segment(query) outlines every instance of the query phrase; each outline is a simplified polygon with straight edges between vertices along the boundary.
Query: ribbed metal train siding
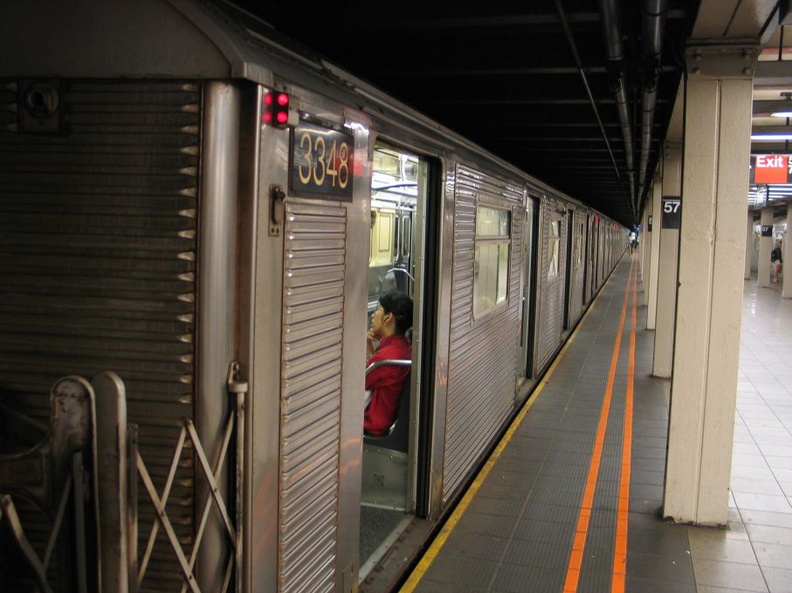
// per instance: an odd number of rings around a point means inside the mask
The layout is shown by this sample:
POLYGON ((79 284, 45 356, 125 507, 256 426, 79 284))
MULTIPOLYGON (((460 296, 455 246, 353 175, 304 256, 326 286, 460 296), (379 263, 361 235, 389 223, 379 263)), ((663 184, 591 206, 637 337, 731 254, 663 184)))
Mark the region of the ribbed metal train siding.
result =
POLYGON ((521 296, 520 291, 520 272, 523 229, 524 194, 523 189, 458 165, 455 190, 454 237, 448 391, 443 496, 446 502, 453 494, 484 450, 497 429, 513 409, 517 362, 515 354, 519 340, 521 296), (482 203, 512 208, 512 229, 509 277, 509 299, 507 308, 474 322, 472 311, 476 205, 479 198, 482 203))
MULTIPOLYGON (((140 449, 157 487, 161 491, 183 418, 194 416, 193 380, 196 229, 200 124, 200 87, 187 83, 131 81, 123 82, 63 81, 64 134, 23 134, 17 128, 18 89, 15 81, 0 81, 0 270, 0 390, 11 405, 44 422, 49 418, 48 396, 51 385, 63 375, 76 374, 88 377, 107 369, 117 372, 126 384, 129 420, 140 425, 140 449)), ((171 492, 168 513, 185 547, 189 550, 193 536, 192 453, 185 452, 171 492)), ((179 590, 178 565, 161 531, 143 590, 179 590)), ((141 499, 141 534, 155 521, 152 508, 141 499)))
POLYGON ((563 329, 565 276, 566 272, 567 226, 564 220, 564 206, 551 200, 545 200, 542 205, 542 238, 541 267, 539 271, 539 283, 540 295, 539 300, 538 323, 537 370, 543 370, 560 345, 563 329), (550 263, 550 223, 561 220, 560 230, 558 272, 554 278, 548 278, 548 270, 550 263))
POLYGON ((346 241, 346 209, 332 205, 314 205, 287 202, 285 233, 281 399, 281 456, 279 524, 279 569, 280 591, 284 593, 333 591, 335 580, 338 508, 342 348, 346 241))
POLYGON ((586 217, 584 213, 575 210, 573 214, 573 227, 571 269, 571 283, 569 299, 569 323, 570 327, 574 325, 580 317, 583 309, 584 301, 584 290, 586 235, 586 217))

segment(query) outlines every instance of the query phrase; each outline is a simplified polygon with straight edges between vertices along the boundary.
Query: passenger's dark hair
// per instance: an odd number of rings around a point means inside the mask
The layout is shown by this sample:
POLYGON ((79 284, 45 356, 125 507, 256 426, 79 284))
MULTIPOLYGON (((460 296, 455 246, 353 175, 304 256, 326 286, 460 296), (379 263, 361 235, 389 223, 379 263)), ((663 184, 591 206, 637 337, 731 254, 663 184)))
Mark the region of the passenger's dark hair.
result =
POLYGON ((409 296, 400 292, 394 291, 385 294, 380 297, 379 302, 382 307, 384 312, 393 314, 395 319, 395 330, 397 334, 404 334, 412 327, 413 311, 413 303, 409 296))

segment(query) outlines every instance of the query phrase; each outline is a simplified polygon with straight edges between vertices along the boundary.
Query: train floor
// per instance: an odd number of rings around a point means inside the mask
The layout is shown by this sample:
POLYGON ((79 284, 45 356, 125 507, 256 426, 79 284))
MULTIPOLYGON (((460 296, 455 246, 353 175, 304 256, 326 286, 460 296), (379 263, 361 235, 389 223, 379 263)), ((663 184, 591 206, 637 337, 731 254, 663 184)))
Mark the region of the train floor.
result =
POLYGON ((646 330, 642 285, 630 273, 639 266, 636 258, 624 257, 575 334, 517 418, 401 589, 401 593, 562 593, 574 592, 687 593, 792 592, 792 300, 783 300, 778 290, 757 287, 756 280, 745 280, 744 306, 728 529, 694 527, 661 520, 670 381, 651 378, 654 333, 646 330))

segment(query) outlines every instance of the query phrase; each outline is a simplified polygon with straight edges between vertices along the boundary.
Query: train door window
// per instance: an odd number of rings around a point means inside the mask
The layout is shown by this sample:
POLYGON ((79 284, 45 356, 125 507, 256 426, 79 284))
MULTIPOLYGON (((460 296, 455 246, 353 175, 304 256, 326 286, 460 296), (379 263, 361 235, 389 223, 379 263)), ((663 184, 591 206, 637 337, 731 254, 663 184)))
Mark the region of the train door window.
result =
POLYGON ((576 236, 576 264, 579 268, 583 263, 584 244, 585 230, 585 221, 580 221, 578 225, 578 230, 576 236))
POLYGON ((474 293, 473 304, 474 317, 478 317, 490 311, 506 301, 508 294, 508 278, 510 243, 510 211, 501 209, 478 205, 476 217, 476 236, 473 289, 474 293))
POLYGON ((548 280, 553 280, 558 276, 559 272, 560 242, 560 235, 561 221, 551 221, 548 230, 548 240, 549 256, 547 276, 548 280))
POLYGON ((410 220, 409 216, 402 216, 402 239, 401 246, 402 244, 401 257, 404 258, 409 258, 410 254, 411 246, 411 229, 410 220))
POLYGON ((402 218, 398 214, 394 218, 393 241, 392 259, 392 263, 395 265, 398 261, 400 253, 401 233, 400 231, 402 218))

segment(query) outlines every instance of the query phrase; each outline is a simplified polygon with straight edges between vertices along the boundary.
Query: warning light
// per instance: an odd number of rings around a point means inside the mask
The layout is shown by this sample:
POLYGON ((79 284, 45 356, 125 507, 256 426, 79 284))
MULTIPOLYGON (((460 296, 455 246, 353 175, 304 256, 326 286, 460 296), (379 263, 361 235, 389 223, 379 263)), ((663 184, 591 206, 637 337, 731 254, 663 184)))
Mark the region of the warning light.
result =
POLYGON ((284 127, 288 124, 289 116, 290 97, 287 93, 276 91, 265 93, 263 100, 264 106, 262 116, 263 123, 268 124, 272 124, 279 127, 284 127))

